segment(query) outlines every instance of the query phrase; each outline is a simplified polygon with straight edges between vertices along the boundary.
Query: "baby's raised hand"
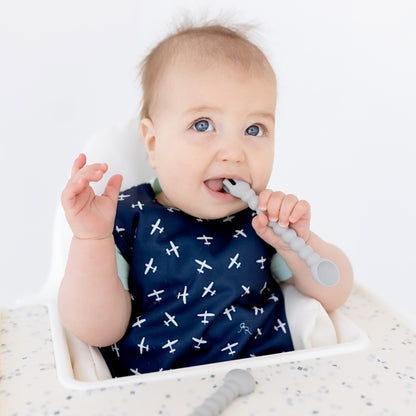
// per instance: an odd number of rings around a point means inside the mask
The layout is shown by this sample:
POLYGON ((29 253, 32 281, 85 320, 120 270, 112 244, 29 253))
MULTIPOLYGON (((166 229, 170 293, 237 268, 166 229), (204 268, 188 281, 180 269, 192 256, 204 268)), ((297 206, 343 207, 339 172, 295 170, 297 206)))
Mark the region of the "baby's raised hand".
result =
POLYGON ((253 227, 259 236, 269 244, 276 248, 276 250, 287 249, 288 245, 282 241, 281 237, 275 234, 273 230, 267 226, 268 221, 278 222, 281 227, 289 227, 295 230, 298 236, 303 238, 307 243, 310 233, 310 229, 311 209, 309 203, 303 200, 300 200, 294 195, 289 194, 287 195, 282 192, 277 192, 267 189, 259 194, 258 204, 261 211, 267 212, 267 216, 261 213, 253 219, 253 227))
POLYGON ((75 237, 83 239, 102 239, 111 235, 113 230, 119 191, 122 183, 122 175, 114 175, 109 179, 102 196, 97 196, 90 185, 90 182, 99 182, 109 167, 104 163, 97 163, 86 166, 86 155, 80 154, 73 164, 70 178, 61 195, 61 200, 67 220, 75 237))

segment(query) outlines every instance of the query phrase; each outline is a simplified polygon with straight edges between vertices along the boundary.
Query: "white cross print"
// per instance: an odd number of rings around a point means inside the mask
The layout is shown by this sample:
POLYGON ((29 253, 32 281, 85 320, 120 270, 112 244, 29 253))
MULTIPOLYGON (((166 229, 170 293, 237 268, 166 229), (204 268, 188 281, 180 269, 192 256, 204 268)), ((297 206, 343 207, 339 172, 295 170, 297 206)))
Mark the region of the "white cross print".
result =
POLYGON ((244 229, 238 229, 240 230, 235 230, 235 235, 234 233, 233 238, 239 238, 237 237, 242 236, 246 238, 247 238, 247 236, 244 231, 244 229))
POLYGON ((159 227, 161 221, 160 217, 155 223, 151 225, 152 229, 150 233, 150 235, 152 235, 157 231, 159 231, 159 234, 163 233, 164 229, 164 227, 159 227))
POLYGON ((253 309, 254 310, 256 317, 258 314, 258 313, 262 314, 264 313, 264 309, 262 308, 256 307, 258 306, 253 306, 252 310, 253 309))
POLYGON ((213 237, 202 235, 202 236, 195 238, 198 240, 202 240, 204 241, 204 245, 211 245, 211 241, 209 240, 213 240, 213 237))
POLYGON ((223 313, 225 316, 226 314, 228 318, 231 322, 232 319, 231 312, 236 312, 236 310, 233 304, 232 306, 231 304, 230 308, 226 308, 223 313))
POLYGON ((230 215, 228 216, 222 220, 224 221, 222 222, 232 222, 235 217, 234 215, 230 215))
POLYGON ((124 232, 125 230, 125 228, 120 227, 116 225, 115 229, 116 227, 116 232, 119 233, 124 232))
POLYGON ((209 296, 214 296, 216 294, 216 290, 212 290, 212 288, 214 284, 213 280, 208 287, 204 287, 204 291, 201 297, 203 298, 204 297, 209 294, 211 295, 209 296))
POLYGON ((167 248, 166 251, 166 253, 170 256, 172 252, 176 255, 177 258, 181 257, 180 256, 178 251, 179 247, 180 246, 176 246, 172 241, 170 241, 171 249, 167 248))
POLYGON ((118 199, 118 201, 124 201, 124 199, 129 197, 132 195, 126 194, 122 193, 124 194, 119 194, 118 199))
POLYGON ((239 269, 241 265, 241 262, 237 262, 239 255, 239 253, 238 253, 232 258, 230 258, 230 262, 228 266, 228 270, 229 269, 235 265, 237 269, 239 269))
POLYGON ((275 303, 279 301, 279 298, 274 294, 273 294, 267 299, 270 300, 271 300, 275 302, 275 303))
POLYGON ((204 272, 204 268, 206 268, 210 270, 212 270, 212 267, 208 264, 207 264, 206 260, 202 261, 197 259, 194 259, 196 263, 200 265, 201 267, 197 269, 198 273, 203 274, 204 272))
POLYGON ((209 317, 215 316, 215 314, 214 313, 210 313, 205 310, 205 312, 200 314, 197 314, 198 317, 203 317, 203 319, 201 321, 204 325, 210 322, 206 319, 209 317))
POLYGON ((261 265, 260 269, 264 269, 265 266, 264 265, 265 261, 266 263, 266 258, 264 258, 263 255, 260 259, 256 260, 256 263, 262 264, 261 265))
POLYGON ((168 348, 169 348, 169 353, 173 353, 177 350, 171 347, 178 342, 178 339, 171 341, 169 340, 168 339, 166 344, 162 346, 163 349, 168 348))
POLYGON ((137 316, 136 318, 136 322, 131 326, 133 327, 137 326, 137 327, 141 328, 141 324, 145 322, 146 320, 145 318, 141 319, 140 320, 141 316, 137 316))
POLYGON ((138 200, 136 204, 132 204, 131 207, 131 208, 135 209, 133 208, 140 208, 138 209, 143 210, 143 206, 145 206, 139 201, 138 200))
POLYGON ((262 330, 261 328, 257 328, 256 331, 256 336, 253 338, 256 339, 260 336, 262 335, 262 330))
POLYGON ((153 264, 154 258, 151 258, 148 263, 145 264, 146 268, 144 274, 147 275, 151 269, 154 274, 157 270, 157 266, 153 266, 153 264))
POLYGON ((117 357, 120 357, 119 350, 119 348, 118 348, 116 343, 111 346, 111 350, 114 352, 115 350, 117 357))
POLYGON ((227 346, 220 350, 223 351, 229 350, 228 355, 233 355, 237 352, 232 349, 239 344, 238 343, 238 342, 231 344, 227 343, 227 346))
POLYGON ((169 323, 173 323, 174 326, 178 327, 178 325, 175 319, 175 316, 171 316, 169 313, 165 312, 165 316, 169 319, 166 321, 164 321, 164 323, 167 327, 168 326, 171 324, 169 323))
POLYGON ((198 349, 202 348, 200 346, 201 344, 205 344, 208 342, 205 340, 201 337, 202 338, 197 338, 193 337, 192 340, 198 344, 194 346, 194 348, 198 349))
POLYGON ((283 329, 282 330, 286 335, 286 328, 285 330, 286 323, 284 323, 279 319, 277 319, 278 324, 279 324, 278 326, 274 326, 274 329, 277 331, 279 331, 279 329, 283 329))
POLYGON ((164 293, 164 290, 158 290, 160 291, 152 290, 154 291, 146 296, 149 297, 156 297, 155 301, 159 302, 160 301, 163 299, 159 296, 161 293, 164 293))
POLYGON ((168 207, 167 210, 168 212, 172 213, 176 211, 180 211, 180 209, 172 207, 168 207))
POLYGON ((148 353, 149 349, 149 345, 145 345, 144 343, 145 341, 145 337, 142 337, 142 339, 140 343, 136 345, 139 347, 140 351, 139 351, 141 356, 143 353, 143 351, 147 351, 148 353))
POLYGON ((242 297, 247 295, 250 294, 250 286, 247 287, 243 285, 240 286, 243 288, 244 292, 241 296, 242 297))
POLYGON ((183 303, 186 304, 186 297, 189 296, 189 293, 187 293, 187 286, 184 286, 184 290, 181 294, 181 292, 178 292, 177 297, 178 300, 181 296, 182 297, 183 303))

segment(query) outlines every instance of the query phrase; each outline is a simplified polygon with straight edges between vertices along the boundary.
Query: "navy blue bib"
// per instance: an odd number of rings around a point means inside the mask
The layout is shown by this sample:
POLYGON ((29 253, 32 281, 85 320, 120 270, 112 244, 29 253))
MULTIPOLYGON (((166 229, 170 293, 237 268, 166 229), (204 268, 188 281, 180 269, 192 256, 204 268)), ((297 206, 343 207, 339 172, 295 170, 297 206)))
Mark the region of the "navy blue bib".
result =
POLYGON ((129 288, 132 300, 132 314, 127 332, 119 342, 101 350, 113 376, 119 376, 158 371, 293 350, 289 327, 287 323, 282 292, 270 273, 270 262, 275 250, 258 237, 251 226, 253 212, 248 209, 228 217, 216 220, 201 220, 174 209, 159 204, 150 185, 144 184, 125 191, 120 195, 114 231, 115 244, 130 265, 129 288))

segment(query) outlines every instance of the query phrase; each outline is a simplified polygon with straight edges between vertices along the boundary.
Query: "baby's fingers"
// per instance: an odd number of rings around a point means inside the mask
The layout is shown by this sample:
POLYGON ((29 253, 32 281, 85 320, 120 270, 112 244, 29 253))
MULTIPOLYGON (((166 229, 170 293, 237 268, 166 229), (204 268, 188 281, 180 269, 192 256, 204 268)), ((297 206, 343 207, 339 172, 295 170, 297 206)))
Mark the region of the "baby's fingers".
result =
POLYGON ((117 175, 112 176, 109 180, 104 191, 104 196, 106 196, 112 200, 112 201, 117 202, 123 178, 122 175, 117 174, 117 175))
POLYGON ((76 203, 77 198, 82 192, 85 188, 85 185, 83 184, 79 181, 69 181, 68 183, 62 192, 61 197, 61 202, 63 207, 65 211, 73 208, 76 203))
POLYGON ((74 173, 69 180, 61 196, 61 200, 64 208, 71 208, 74 204, 74 200, 85 191, 87 190, 90 182, 95 182, 100 181, 108 168, 106 164, 102 164, 98 163, 90 165, 84 166, 80 169, 79 168, 83 163, 81 155, 75 162, 73 168, 74 173))
POLYGON ((295 223, 299 221, 300 219, 304 219, 309 220, 311 215, 311 209, 310 205, 307 201, 303 200, 299 200, 293 209, 290 215, 289 219, 290 223, 295 223))
POLYGON ((75 159, 71 172, 71 176, 75 175, 78 171, 84 167, 86 163, 86 155, 82 153, 75 159))
POLYGON ((84 166, 83 168, 79 170, 71 177, 70 182, 79 182, 84 186, 88 186, 89 182, 97 182, 102 179, 103 176, 108 169, 107 164, 103 163, 96 163, 84 166))
POLYGON ((81 153, 75 160, 71 170, 71 179, 77 180, 81 176, 91 181, 95 181, 100 179, 100 171, 103 175, 107 171, 108 165, 104 163, 94 163, 89 165, 85 165, 87 160, 85 154, 81 153))
POLYGON ((71 179, 67 184, 63 191, 61 195, 61 202, 65 210, 74 208, 77 203, 82 199, 82 196, 88 194, 89 186, 89 181, 79 176, 76 180, 71 179))
POLYGON ((260 210, 264 212, 267 211, 268 218, 272 222, 278 221, 280 213, 281 206, 283 201, 285 197, 284 193, 280 191, 273 192, 265 189, 264 194, 262 192, 259 197, 259 204, 260 210))
POLYGON ((289 225, 291 215, 293 210, 298 202, 298 198, 294 195, 288 194, 290 195, 286 195, 282 202, 280 209, 279 218, 279 225, 282 227, 288 227, 289 225))

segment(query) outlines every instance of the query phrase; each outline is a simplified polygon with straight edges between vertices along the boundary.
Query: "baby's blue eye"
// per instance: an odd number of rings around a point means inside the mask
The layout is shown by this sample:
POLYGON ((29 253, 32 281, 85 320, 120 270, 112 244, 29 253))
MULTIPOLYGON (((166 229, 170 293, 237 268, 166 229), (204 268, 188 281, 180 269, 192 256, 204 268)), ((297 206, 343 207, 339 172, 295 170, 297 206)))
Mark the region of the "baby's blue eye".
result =
POLYGON ((201 119, 201 120, 196 121, 192 127, 193 127, 193 129, 199 132, 202 132, 213 131, 214 129, 210 121, 209 121, 205 119, 201 119))
POLYGON ((245 134, 255 136, 263 136, 263 130, 257 125, 251 125, 246 129, 245 134))

